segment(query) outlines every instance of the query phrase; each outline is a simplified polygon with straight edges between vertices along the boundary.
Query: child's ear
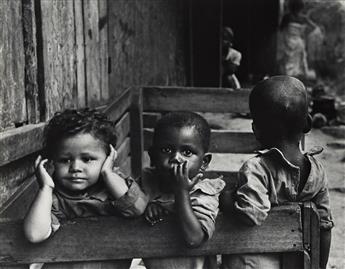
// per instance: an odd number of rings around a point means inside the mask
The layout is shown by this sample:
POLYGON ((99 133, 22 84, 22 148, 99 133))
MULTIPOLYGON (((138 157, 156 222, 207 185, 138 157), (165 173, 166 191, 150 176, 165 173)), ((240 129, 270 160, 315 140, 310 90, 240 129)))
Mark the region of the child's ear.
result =
POLYGON ((205 153, 203 157, 202 165, 202 169, 205 170, 208 166, 211 161, 212 157, 212 154, 210 153, 205 153))
POLYGON ((306 121, 305 128, 304 126, 303 132, 306 133, 307 133, 311 130, 312 126, 312 118, 310 114, 308 114, 306 121))

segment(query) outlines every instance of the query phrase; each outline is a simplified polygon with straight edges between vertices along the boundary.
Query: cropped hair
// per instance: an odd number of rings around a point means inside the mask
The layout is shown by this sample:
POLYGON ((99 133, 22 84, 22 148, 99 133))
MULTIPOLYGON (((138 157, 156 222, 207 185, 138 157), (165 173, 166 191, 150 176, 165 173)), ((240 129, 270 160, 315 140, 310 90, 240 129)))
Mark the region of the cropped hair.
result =
POLYGON ((277 140, 283 137, 292 139, 297 138, 304 133, 307 125, 308 113, 308 106, 306 90, 302 82, 293 77, 287 76, 274 76, 258 83, 253 89, 250 94, 249 101, 250 110, 255 126, 260 128, 265 139, 277 140))
POLYGON ((82 133, 90 134, 102 142, 105 151, 108 155, 110 151, 109 144, 116 146, 117 139, 113 122, 109 120, 105 114, 96 110, 87 108, 81 109, 67 109, 61 112, 57 112, 49 122, 45 128, 44 135, 45 139, 44 141, 45 153, 49 159, 54 155, 59 143, 64 139, 79 134, 84 134, 82 133))
POLYGON ((194 127, 201 139, 203 149, 206 153, 208 151, 210 142, 210 133, 211 133, 209 125, 205 118, 196 113, 187 111, 180 111, 178 112, 171 112, 166 114, 160 119, 158 121, 155 127, 153 141, 156 141, 163 131, 169 128, 173 127, 177 128, 190 127, 194 127))

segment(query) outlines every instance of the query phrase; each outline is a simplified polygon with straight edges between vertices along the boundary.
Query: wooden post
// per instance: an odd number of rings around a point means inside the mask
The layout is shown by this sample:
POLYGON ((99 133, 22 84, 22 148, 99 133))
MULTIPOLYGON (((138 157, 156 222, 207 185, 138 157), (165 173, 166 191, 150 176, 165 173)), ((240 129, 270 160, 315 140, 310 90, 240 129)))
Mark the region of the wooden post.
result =
POLYGON ((304 269, 315 269, 319 268, 320 250, 320 236, 319 217, 315 205, 311 202, 307 202, 303 204, 303 233, 304 237, 303 238, 304 244, 306 251, 304 258, 304 269))
POLYGON ((135 87, 131 89, 132 91, 132 101, 130 115, 130 125, 131 131, 130 135, 131 153, 131 161, 132 177, 136 178, 140 176, 142 171, 142 165, 144 148, 143 133, 143 93, 142 89, 138 87, 135 87))

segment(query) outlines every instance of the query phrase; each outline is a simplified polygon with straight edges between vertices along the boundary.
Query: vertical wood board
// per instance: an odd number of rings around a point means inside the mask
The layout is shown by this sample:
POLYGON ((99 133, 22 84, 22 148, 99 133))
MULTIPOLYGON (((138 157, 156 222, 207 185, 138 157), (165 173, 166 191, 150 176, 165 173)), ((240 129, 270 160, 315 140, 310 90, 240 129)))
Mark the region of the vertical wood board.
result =
POLYGON ((99 30, 98 26, 99 16, 98 1, 90 0, 83 0, 84 20, 84 27, 85 49, 85 68, 86 76, 87 98, 87 106, 94 107, 101 104, 100 71, 100 43, 99 30))
POLYGON ((77 89, 77 93, 78 107, 86 107, 86 97, 85 64, 85 52, 84 29, 83 8, 83 4, 82 0, 74 0, 75 25, 76 53, 76 65, 77 89))
POLYGON ((12 1, 2 1, 0 7, 1 28, 0 29, 0 131, 7 128, 13 128, 17 124, 22 124, 27 120, 25 99, 24 78, 24 65, 25 61, 24 54, 22 15, 22 2, 18 0, 12 1))
POLYGON ((37 61, 37 52, 36 31, 35 8, 34 0, 22 0, 23 10, 23 26, 25 61, 25 94, 27 109, 28 119, 28 123, 38 123, 40 119, 39 90, 38 87, 37 74, 38 70, 37 61))
POLYGON ((101 97, 102 103, 109 101, 109 93, 108 62, 108 9, 107 0, 99 0, 98 5, 99 3, 99 21, 98 25, 99 29, 99 45, 100 53, 99 57, 100 65, 100 85, 101 97))
POLYGON ((51 118, 54 113, 63 109, 75 107, 77 94, 75 58, 75 35, 74 16, 73 1, 65 0, 57 0, 51 1, 41 0, 42 40, 43 59, 44 71, 44 85, 46 108, 46 112, 45 119, 51 118))

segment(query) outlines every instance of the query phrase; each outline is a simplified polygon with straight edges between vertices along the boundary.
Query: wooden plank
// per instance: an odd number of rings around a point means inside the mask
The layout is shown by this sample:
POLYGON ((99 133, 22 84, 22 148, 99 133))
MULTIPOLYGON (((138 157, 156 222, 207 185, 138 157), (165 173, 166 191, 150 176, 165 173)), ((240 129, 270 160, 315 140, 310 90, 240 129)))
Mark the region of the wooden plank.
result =
POLYGON ((143 90, 144 97, 143 106, 144 111, 178 111, 185 110, 203 112, 228 112, 245 113, 249 112, 248 99, 250 90, 246 89, 236 90, 220 88, 203 88, 181 87, 144 87, 143 90))
POLYGON ((0 217, 13 220, 23 219, 33 200, 36 195, 38 188, 38 184, 35 175, 27 179, 20 187, 16 192, 4 205, 1 209, 0 213, 0 217))
POLYGON ((103 111, 103 112, 107 114, 111 121, 117 121, 120 117, 122 115, 127 111, 131 104, 131 90, 132 89, 128 88, 117 98, 108 105, 103 111))
POLYGON ((130 173, 132 172, 131 165, 131 159, 130 157, 126 157, 128 158, 124 161, 122 163, 120 166, 120 168, 121 172, 125 174, 127 177, 127 175, 131 175, 132 177, 134 176, 130 173))
POLYGON ((82 0, 74 0, 75 24, 76 46, 76 64, 77 94, 78 107, 86 107, 86 91, 85 68, 85 53, 84 30, 83 4, 82 0))
POLYGON ((216 229, 213 238, 198 248, 190 248, 186 247, 180 235, 179 227, 174 219, 168 219, 154 226, 147 225, 143 218, 131 219, 112 217, 101 217, 74 219, 63 224, 59 231, 51 239, 39 244, 30 244, 23 238, 22 223, 1 221, 0 226, 0 256, 0 263, 5 264, 14 264, 52 261, 56 262, 69 261, 82 261, 116 259, 138 257, 154 257, 189 256, 222 253, 226 254, 235 253, 303 251, 303 245, 301 227, 301 211, 298 204, 273 208, 264 224, 260 226, 248 227, 239 224, 232 218, 228 218, 221 215, 217 218, 216 229), (80 251, 80 246, 83 246, 83 251, 80 251))
POLYGON ((56 111, 60 111, 66 108, 76 107, 77 102, 76 71, 75 63, 76 59, 75 48, 75 34, 73 1, 65 0, 56 0, 52 1, 40 1, 41 9, 41 15, 42 43, 43 57, 42 61, 44 74, 43 83, 46 108, 45 120, 50 119, 56 111))
POLYGON ((34 0, 22 0, 23 10, 23 30, 24 42, 25 64, 25 94, 27 109, 28 117, 28 123, 34 124, 40 122, 40 115, 39 94, 37 76, 38 69, 37 68, 37 55, 36 30, 35 11, 35 7, 34 0))
POLYGON ((161 113, 157 112, 143 112, 143 124, 145 128, 154 128, 156 124, 156 123, 161 117, 161 113))
POLYGON ((80 262, 68 263, 46 263, 43 268, 46 269, 104 269, 129 268, 130 266, 130 260, 122 260, 120 261, 103 261, 99 262, 95 261, 80 262))
MULTIPOLYGON (((249 132, 241 132, 225 130, 211 130, 211 141, 209 151, 216 153, 252 153, 260 148, 259 144, 255 138, 254 134, 249 132)), ((145 150, 148 150, 152 143, 153 131, 152 129, 144 128, 144 134, 145 150)))
POLYGON ((98 25, 99 19, 98 1, 90 0, 83 0, 84 22, 84 28, 85 50, 85 69, 86 75, 87 97, 87 106, 94 107, 101 104, 100 64, 99 31, 98 25))
POLYGON ((302 268, 306 269, 308 268, 304 268, 303 257, 304 253, 302 252, 286 252, 281 254, 281 269, 291 269, 302 268))
POLYGON ((315 205, 311 202, 303 203, 304 219, 303 217, 304 230, 308 229, 310 232, 306 234, 310 237, 304 237, 304 244, 308 251, 309 249, 309 255, 305 257, 305 267, 313 269, 319 268, 320 262, 320 218, 315 205))
POLYGON ((111 71, 110 75, 110 82, 111 96, 118 96, 121 92, 123 88, 132 85, 186 85, 186 68, 188 60, 184 49, 188 46, 188 41, 186 37, 186 31, 188 23, 185 12, 185 1, 175 0, 168 1, 162 0, 108 1, 109 33, 109 54, 111 61, 110 67, 111 71))
POLYGON ((102 102, 107 102, 109 99, 109 86, 108 65, 109 61, 108 50, 108 11, 107 6, 108 0, 98 0, 99 16, 99 43, 100 55, 99 59, 100 63, 100 82, 101 98, 102 102))
POLYGON ((0 69, 0 131, 20 125, 27 121, 24 81, 24 68, 25 64, 23 36, 22 13, 22 0, 16 0, 14 1, 2 1, 0 7, 1 26, 0 35, 0 56, 1 60, 0 69))
POLYGON ((122 145, 121 143, 117 149, 118 156, 116 160, 115 165, 121 167, 122 165, 126 165, 125 163, 130 153, 130 140, 128 137, 123 141, 122 145))
POLYGON ((120 145, 128 135, 130 131, 130 114, 126 112, 116 124, 115 126, 115 130, 117 135, 117 145, 120 145))
POLYGON ((34 161, 36 157, 36 153, 22 158, 0 167, 0 212, 3 211, 4 206, 8 203, 5 202, 8 201, 12 195, 20 189, 24 181, 34 173, 34 161))
POLYGON ((212 130, 211 135, 210 152, 223 153, 252 153, 260 148, 260 144, 257 141, 253 133, 251 132, 243 132, 224 130, 212 130))
POLYGON ((27 269, 28 267, 28 265, 21 264, 23 265, 0 265, 0 269, 27 269))
POLYGON ((138 18, 136 12, 137 1, 124 1, 119 0, 115 1, 108 1, 109 34, 108 38, 109 48, 109 57, 111 60, 109 70, 110 68, 109 81, 109 86, 111 90, 110 94, 113 98, 121 95, 124 88, 133 85, 139 85, 139 72, 138 65, 142 64, 141 59, 135 59, 134 52, 135 48, 141 52, 143 52, 142 57, 145 55, 143 44, 136 43, 136 35, 138 35, 138 31, 135 26, 135 22, 138 18))
POLYGON ((135 178, 141 176, 142 170, 144 148, 143 133, 143 119, 142 112, 143 114, 142 97, 142 93, 141 88, 132 88, 132 100, 130 114, 130 127, 131 131, 130 135, 131 139, 131 162, 132 176, 135 178))
POLYGON ((13 161, 40 150, 42 149, 43 136, 43 132, 45 123, 40 123, 38 124, 32 124, 26 125, 22 127, 10 130, 0 133, 0 149, 1 147, 0 156, 0 166, 2 166, 13 161))

